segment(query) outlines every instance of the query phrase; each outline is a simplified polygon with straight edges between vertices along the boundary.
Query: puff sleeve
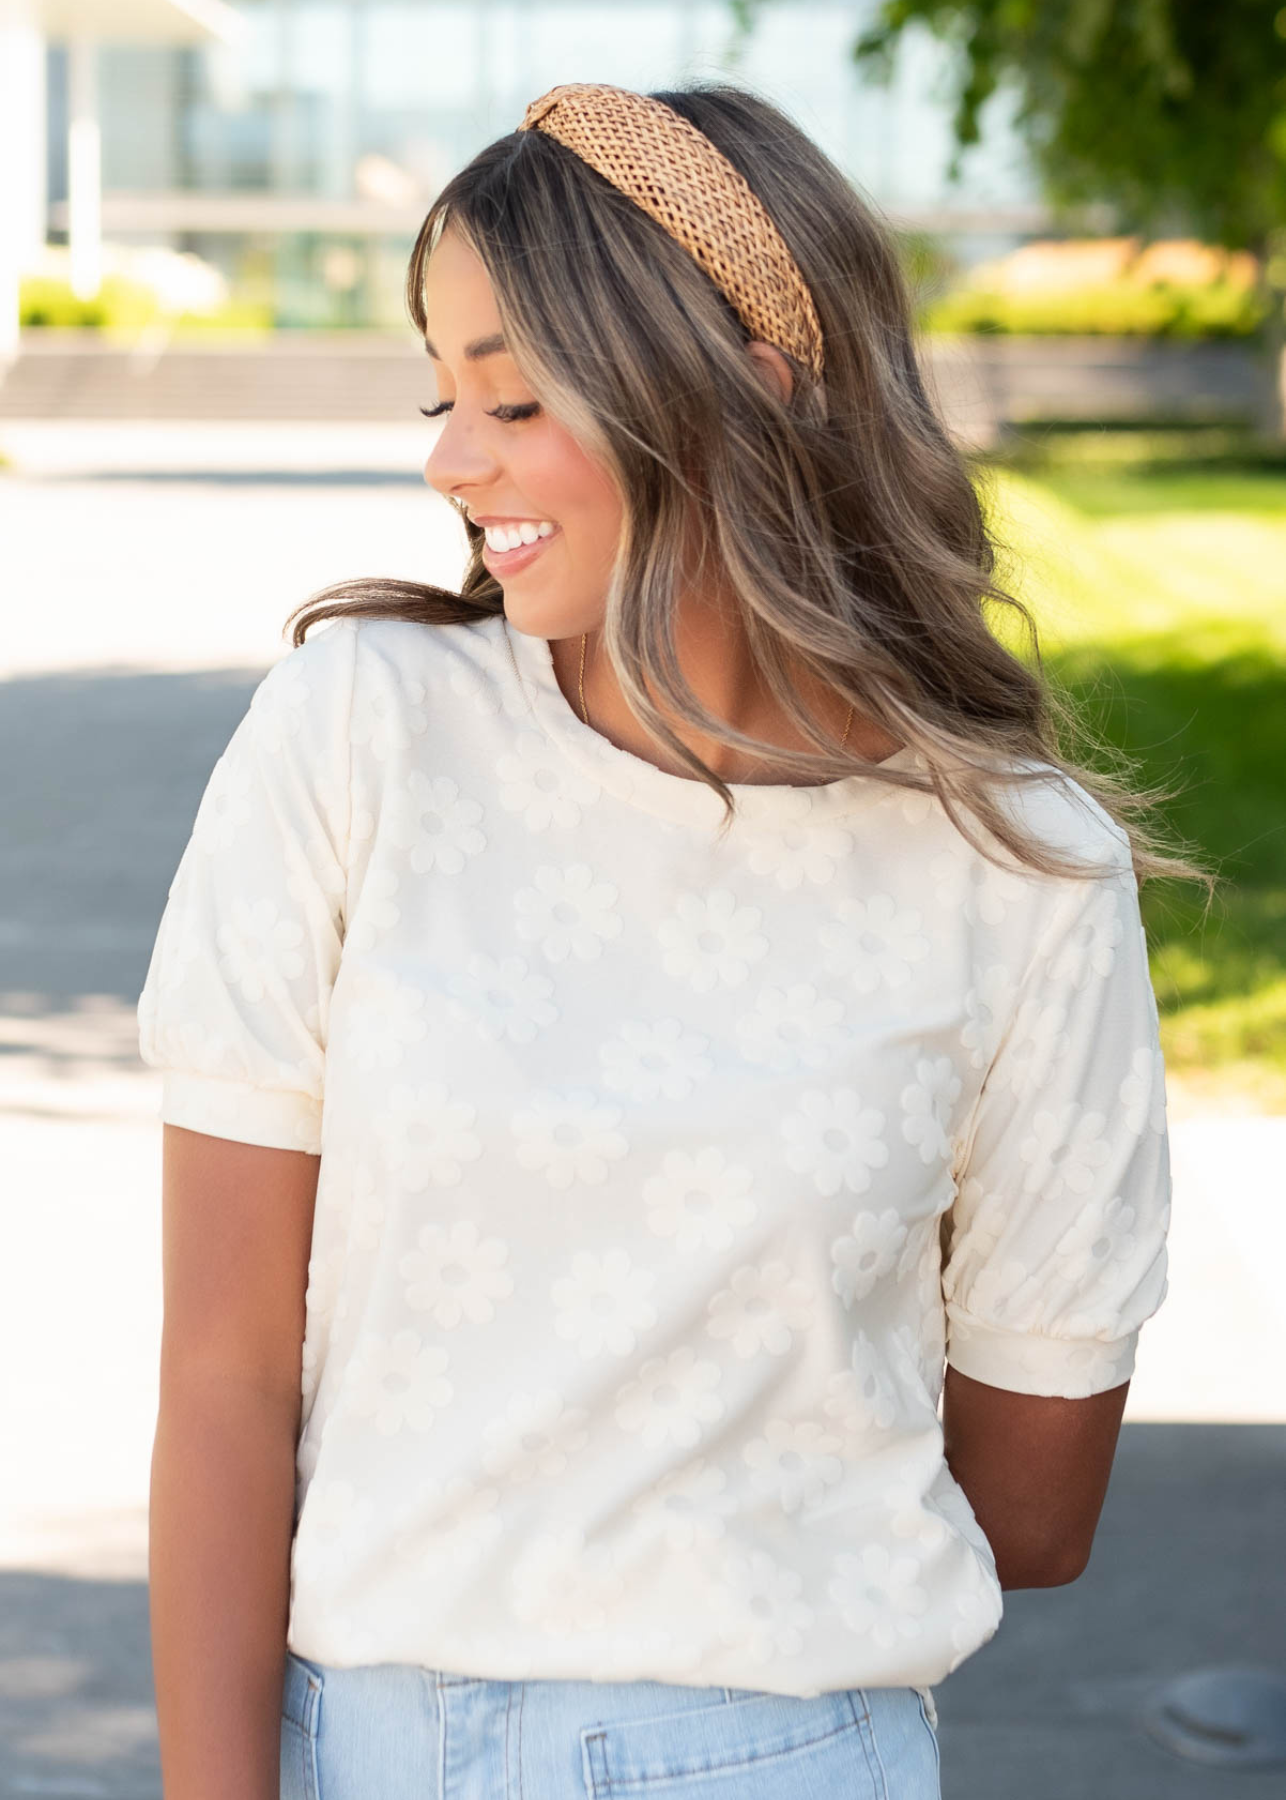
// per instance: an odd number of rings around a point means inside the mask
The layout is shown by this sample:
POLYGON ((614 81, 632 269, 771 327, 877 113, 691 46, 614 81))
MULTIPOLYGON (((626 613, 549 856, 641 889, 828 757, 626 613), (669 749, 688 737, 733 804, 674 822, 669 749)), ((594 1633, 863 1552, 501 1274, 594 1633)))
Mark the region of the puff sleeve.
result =
POLYGON ((319 628, 266 673, 208 781, 162 915, 137 1010, 141 1059, 163 1072, 160 1117, 168 1123, 257 1145, 320 1153, 325 1056, 330 998, 342 950, 350 812, 349 723, 357 631, 352 620, 319 628))
POLYGON ((1133 1372, 1139 1330, 1165 1298, 1171 1192, 1164 1067, 1137 890, 1126 844, 1108 876, 1057 881, 1062 891, 1031 956, 979 1095, 953 1201, 943 1225, 943 1287, 948 1363, 985 1384, 1038 1396, 1086 1397, 1125 1383, 1133 1372))

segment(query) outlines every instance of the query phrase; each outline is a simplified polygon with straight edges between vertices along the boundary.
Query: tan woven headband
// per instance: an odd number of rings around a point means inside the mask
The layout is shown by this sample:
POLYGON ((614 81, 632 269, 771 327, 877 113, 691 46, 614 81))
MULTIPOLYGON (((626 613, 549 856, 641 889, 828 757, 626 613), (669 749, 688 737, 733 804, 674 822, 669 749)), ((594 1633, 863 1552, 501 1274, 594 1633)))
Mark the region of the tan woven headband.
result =
POLYGON ((658 222, 693 257, 725 295, 753 337, 789 352, 820 382, 823 371, 822 336, 812 296, 781 234, 751 187, 707 137, 668 105, 633 91, 602 84, 566 84, 555 87, 528 106, 519 130, 538 129, 563 143, 658 222))

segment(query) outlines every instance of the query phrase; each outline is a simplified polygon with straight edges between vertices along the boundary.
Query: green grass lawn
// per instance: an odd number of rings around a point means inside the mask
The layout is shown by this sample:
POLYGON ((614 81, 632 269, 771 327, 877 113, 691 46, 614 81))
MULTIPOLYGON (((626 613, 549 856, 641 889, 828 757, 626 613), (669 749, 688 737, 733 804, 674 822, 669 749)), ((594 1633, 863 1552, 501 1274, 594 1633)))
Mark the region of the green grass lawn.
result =
POLYGON ((1192 882, 1148 881, 1141 891, 1170 1081, 1172 1111, 1213 1106, 1286 1113, 1286 471, 1196 471, 1070 466, 1032 476, 996 469, 984 475, 994 522, 1008 549, 1006 579, 1037 617, 1044 663, 1096 734, 1136 759, 1138 782, 1182 789, 1160 812, 1172 840, 1220 877, 1208 915, 1204 888, 1192 882))

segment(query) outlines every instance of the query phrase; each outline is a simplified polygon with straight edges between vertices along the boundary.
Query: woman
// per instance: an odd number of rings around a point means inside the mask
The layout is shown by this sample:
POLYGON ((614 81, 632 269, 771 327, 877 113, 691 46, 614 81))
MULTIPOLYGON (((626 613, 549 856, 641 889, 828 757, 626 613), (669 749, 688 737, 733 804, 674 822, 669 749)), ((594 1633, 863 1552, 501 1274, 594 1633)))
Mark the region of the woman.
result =
POLYGON ((166 1326, 151 1508, 153 1645, 166 1800, 322 1794, 326 1800, 725 1794, 745 1800, 848 1794, 915 1800, 940 1792, 931 1687, 995 1633, 1004 1589, 1073 1581, 1090 1555, 1141 1325, 1162 1301, 1169 1192, 1164 1077, 1136 888, 1140 874, 1200 874, 1117 817, 1144 802, 1066 762, 1053 744, 1054 696, 987 628, 993 557, 971 482, 924 395, 890 242, 838 171, 770 104, 728 86, 659 94, 558 87, 444 189, 419 234, 407 286, 445 418, 424 473, 464 517, 471 551, 460 595, 397 580, 340 584, 308 604, 212 775, 168 902, 139 1009, 143 1057, 164 1072, 166 1326))

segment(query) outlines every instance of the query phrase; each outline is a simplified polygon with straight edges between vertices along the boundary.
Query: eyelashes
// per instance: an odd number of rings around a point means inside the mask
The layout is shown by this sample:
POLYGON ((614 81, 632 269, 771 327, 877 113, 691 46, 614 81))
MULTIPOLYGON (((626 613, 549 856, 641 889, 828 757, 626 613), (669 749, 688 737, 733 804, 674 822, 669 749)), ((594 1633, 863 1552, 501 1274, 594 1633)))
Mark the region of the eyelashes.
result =
MULTIPOLYGON (((539 403, 532 402, 512 405, 502 405, 486 414, 505 422, 514 422, 535 416, 540 410, 539 403)), ((443 401, 430 408, 418 407, 422 414, 428 418, 435 418, 449 411, 454 403, 450 401, 443 401)))

